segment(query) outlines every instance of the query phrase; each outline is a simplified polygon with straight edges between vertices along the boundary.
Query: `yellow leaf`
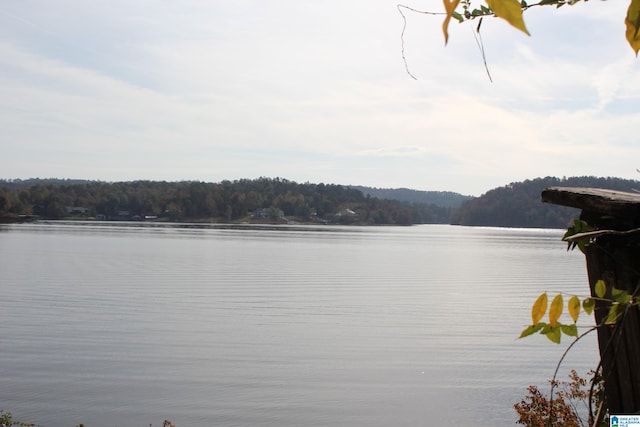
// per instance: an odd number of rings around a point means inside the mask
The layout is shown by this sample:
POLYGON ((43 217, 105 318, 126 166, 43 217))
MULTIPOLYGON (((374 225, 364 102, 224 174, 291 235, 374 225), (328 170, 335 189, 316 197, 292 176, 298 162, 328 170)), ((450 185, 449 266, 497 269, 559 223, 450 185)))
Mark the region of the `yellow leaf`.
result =
POLYGON ((572 319, 573 319, 574 323, 577 322, 579 315, 581 307, 580 301, 578 297, 574 295, 570 299, 568 303, 568 310, 572 319))
POLYGON ((525 25, 522 14, 522 7, 519 0, 486 0, 487 5, 491 8, 497 17, 504 19, 516 28, 522 31, 528 35, 530 35, 525 25))
POLYGON ((532 317, 533 325, 535 325, 541 320, 545 313, 547 309, 548 298, 546 293, 542 293, 537 299, 534 303, 532 307, 532 311, 531 313, 532 317))
POLYGON ((448 26, 454 12, 460 1, 461 0, 443 0, 445 8, 446 14, 447 15, 443 23, 443 31, 445 39, 445 46, 448 41, 448 26))
POLYGON ((628 9, 627 13, 627 17, 625 18, 626 30, 626 37, 633 50, 634 50, 637 56, 640 49, 640 0, 632 0, 628 9))
POLYGON ((563 310, 563 299, 561 294, 557 294, 552 301, 549 310, 549 319, 551 327, 555 327, 560 316, 563 310))

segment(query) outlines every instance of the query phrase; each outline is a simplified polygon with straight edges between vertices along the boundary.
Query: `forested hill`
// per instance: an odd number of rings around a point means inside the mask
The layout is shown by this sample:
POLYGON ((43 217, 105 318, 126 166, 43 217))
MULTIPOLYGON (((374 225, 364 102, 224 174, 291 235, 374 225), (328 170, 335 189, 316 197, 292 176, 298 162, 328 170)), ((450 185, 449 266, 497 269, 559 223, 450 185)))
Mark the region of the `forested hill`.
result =
POLYGON ((57 186, 55 187, 64 186, 79 185, 86 184, 99 183, 99 181, 95 181, 79 179, 69 179, 47 178, 31 178, 26 180, 18 179, 8 180, 4 179, 0 179, 0 187, 12 190, 23 189, 39 185, 40 186, 57 186))
POLYGON ((464 202, 473 198, 472 196, 468 196, 453 192, 447 191, 423 191, 404 188, 377 188, 362 186, 355 186, 351 185, 350 188, 360 190, 363 194, 382 199, 398 200, 405 202, 423 204, 431 204, 444 207, 455 208, 459 206, 464 202))
POLYGON ((614 178, 578 177, 563 179, 547 177, 514 183, 488 191, 480 197, 464 201, 458 208, 449 207, 469 197, 446 192, 422 192, 404 189, 375 191, 368 187, 353 187, 331 184, 301 184, 283 179, 260 178, 210 183, 190 181, 178 182, 139 181, 111 183, 95 181, 58 179, 0 180, 0 221, 10 221, 33 215, 43 219, 76 218, 80 219, 243 222, 288 222, 359 224, 397 224, 401 225, 434 223, 479 226, 564 228, 580 213, 576 209, 542 203, 540 197, 543 189, 554 186, 603 188, 624 191, 640 190, 640 181, 614 178), (427 200, 432 203, 419 203, 427 200))
POLYGON ((491 190, 479 197, 464 203, 452 214, 451 224, 478 226, 523 227, 558 228, 566 228, 573 218, 579 216, 579 210, 571 208, 549 204, 541 202, 541 193, 543 189, 554 186, 575 187, 589 187, 632 192, 640 189, 640 181, 615 178, 579 177, 565 178, 545 177, 511 184, 491 190))
POLYGON ((384 200, 363 195, 359 190, 332 184, 301 184, 283 179, 260 178, 210 183, 189 181, 172 182, 141 181, 112 183, 75 180, 0 180, 0 218, 6 221, 31 216, 48 219, 76 218, 118 220, 154 220, 187 221, 198 220, 228 222, 286 222, 290 221, 353 224, 392 224, 405 225, 423 223, 448 223, 452 209, 431 205, 406 203, 394 200, 384 200))

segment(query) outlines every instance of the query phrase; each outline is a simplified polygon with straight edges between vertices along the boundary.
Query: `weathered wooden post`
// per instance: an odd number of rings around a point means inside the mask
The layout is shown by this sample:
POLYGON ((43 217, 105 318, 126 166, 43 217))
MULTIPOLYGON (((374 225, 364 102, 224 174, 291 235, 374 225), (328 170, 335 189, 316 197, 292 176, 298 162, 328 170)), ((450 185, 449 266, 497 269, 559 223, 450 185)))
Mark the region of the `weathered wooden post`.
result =
MULTIPOLYGON (((597 230, 601 230, 586 247, 585 254, 591 295, 595 297, 595 285, 598 280, 603 279, 607 286, 607 297, 611 298, 611 287, 624 290, 634 296, 640 296, 640 194, 597 189, 581 188, 551 187, 542 192, 542 201, 582 209, 580 218, 597 230)), ((610 414, 640 414, 640 308, 633 307, 623 313, 623 317, 614 325, 599 326, 597 332, 607 403, 610 414)), ((609 304, 603 301, 596 302, 595 317, 596 324, 601 325, 609 310, 609 304)))

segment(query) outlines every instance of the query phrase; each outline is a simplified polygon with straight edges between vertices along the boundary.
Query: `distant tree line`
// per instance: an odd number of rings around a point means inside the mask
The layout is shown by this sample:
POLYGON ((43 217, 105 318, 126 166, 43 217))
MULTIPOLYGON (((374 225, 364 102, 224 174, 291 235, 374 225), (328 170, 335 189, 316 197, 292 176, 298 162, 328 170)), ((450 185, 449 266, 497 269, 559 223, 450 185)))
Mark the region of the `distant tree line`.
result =
POLYGON ((110 183, 94 181, 44 180, 0 180, 0 216, 6 219, 15 218, 21 215, 33 215, 45 219, 60 219, 75 216, 106 219, 142 219, 149 218, 174 221, 207 220, 224 222, 250 220, 256 211, 269 212, 269 220, 282 220, 281 215, 291 220, 365 224, 391 224, 404 225, 428 223, 447 223, 452 209, 429 204, 411 204, 394 200, 386 200, 364 195, 361 191, 336 184, 301 184, 281 178, 260 178, 212 183, 189 181, 179 182, 139 181, 110 183))
POLYGON ((359 189, 363 194, 382 199, 390 199, 413 203, 433 204, 438 206, 456 208, 466 201, 475 198, 472 196, 468 196, 453 192, 447 191, 425 191, 402 188, 378 188, 362 186, 349 186, 349 188, 359 189))
POLYGON ((353 187, 331 184, 298 183, 280 178, 247 179, 214 183, 190 181, 179 182, 139 181, 110 183, 94 181, 48 179, 13 180, 0 180, 0 219, 12 220, 22 215, 33 215, 45 219, 59 219, 77 216, 89 218, 114 219, 138 219, 153 218, 158 220, 181 221, 201 220, 223 222, 256 220, 258 211, 265 221, 292 221, 372 225, 449 224, 475 226, 564 228, 580 213, 577 209, 541 203, 540 198, 541 190, 554 186, 599 188, 633 192, 640 189, 639 181, 614 178, 580 177, 565 178, 545 177, 511 184, 491 190, 476 198, 445 192, 419 192, 403 189, 385 189, 377 193, 368 187, 353 187), (414 200, 440 198, 443 205, 405 201, 410 197, 414 200), (359 188, 367 191, 366 196, 359 188))
POLYGON ((527 227, 552 228, 566 228, 573 219, 578 217, 580 210, 567 207, 542 203, 540 197, 543 189, 554 186, 599 188, 630 192, 640 190, 640 183, 635 180, 628 180, 617 178, 577 177, 567 178, 545 177, 511 184, 491 190, 479 197, 465 202, 452 213, 451 224, 474 226, 527 227))

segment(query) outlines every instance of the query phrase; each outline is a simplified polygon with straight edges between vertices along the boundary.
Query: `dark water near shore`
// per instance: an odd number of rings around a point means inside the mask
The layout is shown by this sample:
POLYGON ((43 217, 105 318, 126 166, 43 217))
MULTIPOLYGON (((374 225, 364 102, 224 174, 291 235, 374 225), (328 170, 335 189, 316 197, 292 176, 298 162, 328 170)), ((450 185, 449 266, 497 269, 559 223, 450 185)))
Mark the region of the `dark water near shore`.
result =
MULTIPOLYGON (((0 409, 11 410, 15 418, 50 427, 72 427, 82 422, 91 427, 161 425, 166 418, 178 426, 481 426, 514 425, 515 413, 511 406, 523 396, 529 384, 542 384, 551 377, 568 339, 559 347, 538 336, 518 341, 520 331, 530 320, 530 305, 542 291, 584 294, 587 289, 584 259, 579 252, 566 252, 559 230, 524 230, 443 226, 389 227, 238 227, 234 229, 190 226, 136 226, 117 223, 95 224, 43 223, 0 226, 0 409)), ((576 345, 563 364, 562 377, 572 367, 583 373, 596 365, 595 335, 576 345)))

